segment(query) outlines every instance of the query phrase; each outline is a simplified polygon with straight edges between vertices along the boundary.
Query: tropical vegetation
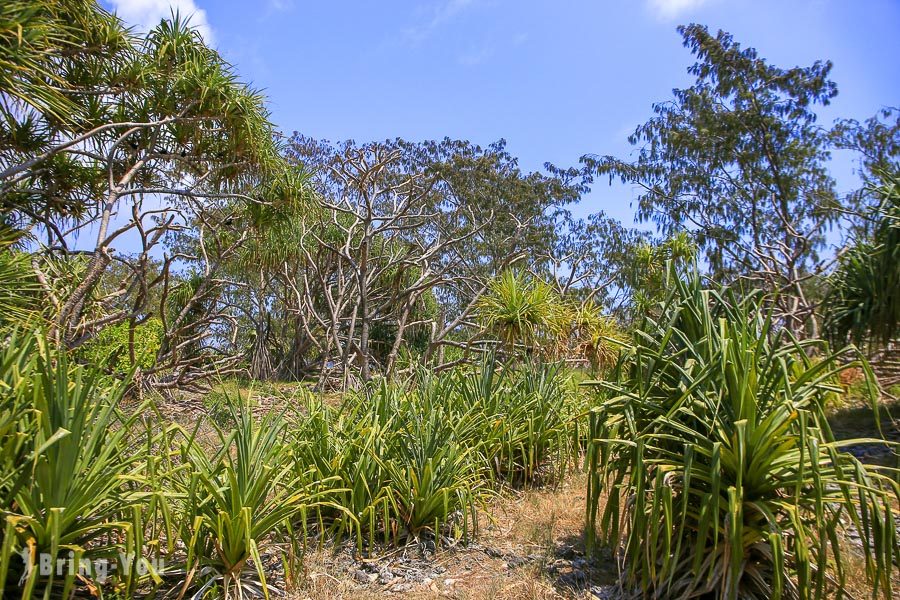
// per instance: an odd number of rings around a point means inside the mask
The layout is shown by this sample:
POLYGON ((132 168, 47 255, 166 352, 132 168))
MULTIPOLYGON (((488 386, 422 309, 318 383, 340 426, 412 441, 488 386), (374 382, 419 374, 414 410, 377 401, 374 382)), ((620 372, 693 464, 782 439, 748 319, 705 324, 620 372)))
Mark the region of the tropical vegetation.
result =
POLYGON ((692 24, 677 29, 695 61, 689 87, 677 89, 631 137, 632 158, 587 154, 578 166, 525 170, 502 140, 484 146, 464 140, 332 142, 278 132, 261 95, 177 11, 146 31, 131 29, 93 0, 6 0, 0 8, 0 593, 5 598, 244 598, 277 595, 301 578, 307 553, 326 547, 365 558, 418 547, 423 554, 476 541, 496 500, 565 481, 578 470, 587 478, 583 544, 593 562, 610 555, 619 569, 615 591, 624 598, 850 598, 848 572, 859 563, 872 598, 893 598, 898 591, 900 464, 870 464, 850 450, 875 444, 897 459, 897 443, 885 437, 841 440, 832 432, 830 408, 853 381, 879 434, 893 424, 884 403, 900 324, 900 110, 887 108, 862 123, 848 118, 823 127, 817 112, 838 94, 828 60, 791 68, 777 67, 727 33, 692 24), (604 175, 637 187, 637 219, 656 228, 630 228, 602 212, 580 217, 574 207, 604 175), (833 149, 858 157, 860 189, 840 193, 828 165, 833 149))

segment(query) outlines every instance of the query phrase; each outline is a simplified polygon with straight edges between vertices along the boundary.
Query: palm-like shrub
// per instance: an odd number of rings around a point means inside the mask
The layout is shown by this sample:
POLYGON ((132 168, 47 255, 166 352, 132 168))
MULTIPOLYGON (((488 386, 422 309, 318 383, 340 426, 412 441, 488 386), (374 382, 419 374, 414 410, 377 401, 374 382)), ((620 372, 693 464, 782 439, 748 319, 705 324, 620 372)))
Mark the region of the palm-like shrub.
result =
POLYGON ((624 336, 613 319, 602 314, 600 308, 592 301, 586 301, 572 310, 567 324, 563 330, 561 356, 574 356, 586 360, 594 374, 604 370, 614 364, 623 345, 624 336))
MULTIPOLYGON (((445 525, 460 525, 463 536, 467 536, 471 525, 477 524, 475 509, 481 507, 489 494, 481 444, 471 444, 464 436, 465 424, 471 421, 473 412, 451 406, 447 396, 439 395, 442 386, 432 387, 425 381, 413 398, 405 398, 392 425, 386 456, 375 458, 384 468, 386 476, 385 494, 395 514, 398 525, 415 538, 424 530, 437 537, 445 525)), ((383 394, 390 394, 385 386, 383 394)))
POLYGON ((33 420, 29 418, 32 411, 31 400, 34 395, 34 380, 29 375, 33 372, 36 361, 36 350, 34 338, 14 332, 9 338, 9 342, 0 355, 0 506, 6 509, 12 506, 14 496, 22 485, 28 474, 26 470, 30 448, 29 439, 33 434, 31 427, 33 420))
POLYGON ((510 350, 517 345, 523 345, 528 348, 538 345, 540 341, 555 340, 559 332, 553 327, 563 321, 558 314, 565 309, 556 293, 547 283, 536 279, 527 279, 524 274, 507 270, 490 283, 488 293, 479 300, 478 312, 485 329, 494 335, 510 350))
MULTIPOLYGON (((124 417, 117 409, 127 384, 103 378, 98 369, 72 365, 66 352, 48 343, 40 335, 13 336, 1 360, 0 433, 3 463, 0 478, 4 524, 0 568, 0 587, 22 583, 21 596, 61 594, 66 598, 75 582, 75 570, 42 576, 37 566, 40 554, 48 555, 55 566, 57 558, 94 561, 101 558, 116 563, 121 553, 140 554, 129 518, 135 505, 145 497, 137 492, 143 481, 144 457, 143 446, 135 444, 132 434, 136 416, 124 417), (10 560, 15 551, 33 566, 25 569, 19 559, 10 560)), ((119 577, 129 577, 125 565, 119 564, 119 577)))
POLYGON ((383 488, 383 468, 374 458, 383 454, 384 424, 388 418, 388 411, 374 406, 368 414, 354 404, 346 404, 339 410, 326 405, 319 399, 309 395, 303 398, 302 412, 291 423, 291 437, 294 471, 306 479, 333 481, 327 492, 330 504, 320 506, 306 516, 309 523, 302 524, 317 526, 320 537, 328 532, 341 539, 345 534, 356 534, 358 544, 362 545, 364 527, 372 542, 379 521, 386 512, 387 505, 383 488))
POLYGON ((215 448, 211 452, 194 436, 187 437, 181 445, 180 456, 184 468, 176 472, 172 479, 182 510, 180 537, 186 549, 184 589, 198 588, 195 597, 202 597, 205 590, 218 585, 225 598, 242 597, 249 592, 269 596, 259 547, 264 540, 281 531, 289 530, 291 520, 302 511, 319 503, 313 486, 295 473, 288 447, 284 440, 285 422, 279 415, 267 414, 257 422, 250 411, 235 403, 232 408, 232 429, 216 428, 215 448))
POLYGON ((526 363, 513 370, 502 370, 491 355, 482 362, 480 369, 470 373, 457 373, 453 383, 459 404, 471 410, 469 419, 459 421, 471 423, 468 434, 473 437, 469 443, 481 445, 481 450, 496 478, 505 483, 516 485, 528 484, 534 480, 541 468, 550 465, 563 470, 575 449, 575 439, 572 433, 577 411, 573 390, 569 389, 558 365, 526 363))
POLYGON ((437 539, 442 535, 467 538, 474 530, 476 509, 492 497, 498 485, 530 483, 541 473, 549 474, 568 465, 577 449, 577 432, 572 432, 580 409, 573 400, 574 392, 556 367, 526 364, 504 373, 490 357, 474 371, 457 370, 437 375, 421 372, 405 385, 374 383, 336 409, 308 397, 291 429, 295 470, 309 480, 334 480, 327 492, 328 503, 308 512, 306 526, 336 536, 355 535, 360 550, 366 542, 371 549, 376 541, 437 539))
POLYGON ((859 240, 841 259, 838 267, 829 279, 830 290, 825 303, 825 329, 833 340, 842 344, 849 339, 859 346, 867 342, 871 345, 886 344, 900 332, 900 172, 892 175, 884 174, 882 185, 873 190, 882 201, 874 214, 875 222, 871 236, 859 240))
POLYGON ((302 416, 295 434, 294 453, 295 469, 309 471, 308 478, 335 480, 327 494, 330 502, 307 516, 338 537, 354 532, 360 548, 365 541, 372 547, 376 538, 395 541, 438 537, 447 526, 458 526, 461 535, 467 535, 474 524, 474 509, 483 504, 490 493, 487 483, 486 463, 480 456, 480 440, 473 446, 463 434, 470 419, 464 415, 466 410, 452 405, 456 396, 439 394, 427 384, 414 388, 381 382, 351 398, 339 409, 332 409, 315 402, 307 402, 307 414, 302 416))
POLYGON ((18 251, 14 247, 19 237, 18 233, 6 227, 0 222, 0 328, 18 325, 34 319, 39 313, 41 288, 31 264, 31 255, 18 251))
POLYGON ((622 550, 625 563, 622 578, 623 590, 636 597, 669 598, 822 598, 828 588, 842 589, 846 557, 841 548, 841 530, 852 525, 860 533, 868 577, 886 597, 892 593, 890 575, 899 554, 893 502, 898 496, 897 484, 886 474, 863 466, 833 439, 822 409, 824 396, 834 390, 830 382, 842 367, 819 341, 798 342, 760 310, 758 298, 737 299, 734 295, 703 290, 698 275, 686 281, 671 281, 674 289, 655 319, 647 318, 634 334, 633 351, 618 364, 619 380, 602 386, 604 399, 591 413, 590 475, 587 514, 589 540, 593 539, 598 517, 603 541, 622 550), (600 497, 607 497, 601 514, 600 497))

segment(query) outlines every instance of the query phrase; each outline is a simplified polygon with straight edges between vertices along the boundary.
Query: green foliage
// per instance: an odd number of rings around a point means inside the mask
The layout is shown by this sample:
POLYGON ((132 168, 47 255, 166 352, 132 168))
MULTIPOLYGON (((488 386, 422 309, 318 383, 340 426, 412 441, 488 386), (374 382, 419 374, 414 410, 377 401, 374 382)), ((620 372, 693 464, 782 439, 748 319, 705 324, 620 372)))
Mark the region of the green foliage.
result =
MULTIPOLYGON (((115 62, 115 53, 125 50, 129 43, 124 29, 118 20, 102 9, 92 0, 42 0, 37 2, 10 0, 0 7, 0 87, 12 99, 0 108, 0 118, 8 124, 23 113, 14 107, 26 106, 52 117, 54 124, 65 123, 72 125, 88 121, 92 115, 73 93, 97 83, 97 72, 104 73, 103 62, 115 62)), ((10 135, 0 143, 0 147, 9 144, 33 151, 40 148, 37 138, 40 133, 38 124, 28 118, 9 130, 10 135)))
POLYGON ((593 373, 599 373, 614 364, 620 350, 624 336, 617 323, 611 318, 603 315, 598 307, 590 300, 565 312, 564 321, 559 328, 561 332, 557 354, 561 357, 576 357, 586 359, 593 373))
POLYGON ((269 412, 257 422, 249 410, 237 407, 231 411, 230 429, 215 428, 217 439, 211 451, 193 435, 183 441, 179 448, 180 459, 185 468, 176 470, 172 482, 179 497, 180 521, 177 532, 186 549, 184 590, 193 589, 200 596, 214 585, 219 585, 225 598, 242 597, 249 593, 261 593, 268 599, 268 589, 259 548, 263 541, 278 532, 289 531, 292 518, 316 503, 311 484, 305 484, 303 474, 296 474, 285 438, 285 420, 269 412))
POLYGON ((135 366, 146 369, 154 366, 157 354, 161 345, 163 333, 162 322, 156 318, 151 318, 136 326, 132 332, 130 323, 124 322, 102 329, 96 337, 79 349, 79 355, 92 364, 118 374, 126 374, 135 366))
POLYGON ((576 440, 572 432, 579 413, 572 391, 555 368, 528 366, 506 374, 497 374, 497 365, 490 360, 473 372, 454 371, 438 376, 420 373, 409 386, 388 385, 384 381, 349 399, 337 410, 309 397, 293 431, 296 469, 313 468, 312 480, 336 479, 339 490, 328 496, 335 506, 310 516, 312 525, 319 522, 339 537, 354 533, 360 547, 367 542, 371 548, 376 539, 434 539, 443 534, 468 537, 476 524, 474 511, 491 497, 496 483, 525 484, 569 465, 574 458, 576 440))
POLYGON ((498 478, 510 484, 526 484, 540 477, 542 469, 555 467, 562 470, 572 462, 577 452, 577 423, 582 408, 575 393, 558 366, 527 363, 514 370, 499 369, 489 357, 477 371, 456 376, 454 386, 458 391, 458 402, 474 410, 470 443, 482 443, 484 456, 498 478))
POLYGON ((491 282, 487 293, 480 299, 478 310, 480 318, 486 329, 498 338, 510 350, 518 346, 533 347, 550 337, 555 337, 560 319, 558 315, 564 309, 558 296, 548 284, 536 278, 529 279, 522 273, 507 270, 491 282))
MULTIPOLYGON (((53 354, 52 364, 43 358, 39 341, 11 345, 0 359, 3 404, 0 408, 0 479, 5 523, 0 570, 8 585, 15 585, 22 573, 14 555, 24 547, 58 556, 72 550, 77 558, 113 557, 120 551, 164 557, 167 569, 143 575, 121 564, 115 580, 102 588, 132 596, 138 588, 164 588, 200 597, 211 594, 233 597, 269 593, 260 548, 275 537, 299 543, 314 535, 350 536, 374 550, 374 540, 429 539, 440 542, 441 536, 467 537, 474 532, 476 513, 503 482, 523 485, 567 467, 575 458, 577 438, 571 431, 582 410, 573 402, 573 390, 554 368, 531 366, 496 376, 497 365, 490 361, 474 372, 455 371, 439 376, 422 373, 408 386, 374 384, 336 409, 308 397, 297 418, 290 421, 270 413, 255 418, 243 397, 234 395, 232 386, 221 386, 218 422, 197 424, 193 432, 158 425, 147 403, 126 418, 115 407, 128 383, 101 378, 96 368, 71 366, 65 353, 53 354), (136 426, 139 414, 146 414, 144 429, 136 426)), ((60 589, 78 584, 71 576, 59 582, 32 575, 26 591, 60 589)))
POLYGON ((204 174, 204 192, 244 191, 254 183, 253 175, 262 172, 268 176, 254 193, 276 202, 292 201, 294 191, 286 191, 293 177, 278 153, 262 96, 238 81, 232 69, 179 14, 161 22, 142 38, 126 30, 122 23, 93 2, 49 0, 41 3, 5 2, 0 34, 12 41, 0 59, 0 78, 8 79, 8 89, 21 103, 4 106, 1 132, 19 143, 0 145, 4 208, 15 212, 14 206, 39 206, 38 212, 59 220, 83 218, 95 197, 104 195, 108 164, 83 158, 85 149, 110 158, 116 167, 125 170, 140 155, 153 155, 133 181, 136 186, 153 189, 179 186, 181 176, 204 174), (84 139, 80 154, 71 149, 70 139, 84 139))
POLYGON ((900 107, 887 107, 882 109, 874 116, 861 123, 853 119, 844 119, 837 122, 830 135, 838 148, 855 151, 859 157, 862 177, 866 184, 862 192, 863 196, 882 182, 882 173, 897 172, 900 168, 900 107))
POLYGON ((15 244, 20 238, 15 232, 0 226, 0 329, 21 325, 39 316, 40 311, 37 307, 40 303, 42 290, 31 264, 31 257, 26 253, 16 249, 15 244))
POLYGON ((637 246, 631 261, 623 268, 633 291, 632 310, 632 321, 641 319, 648 311, 652 311, 665 298, 667 291, 666 287, 667 271, 671 265, 681 268, 694 263, 697 256, 696 244, 690 235, 681 230, 665 240, 654 242, 645 242, 637 246))
POLYGON ((829 279, 830 290, 825 300, 823 311, 826 316, 825 329, 836 344, 843 344, 849 341, 861 346, 865 344, 873 346, 886 344, 900 332, 900 171, 892 174, 883 174, 883 182, 873 190, 880 203, 871 219, 874 223, 870 234, 858 240, 841 259, 838 267, 829 279))
POLYGON ((840 388, 833 384, 838 373, 854 364, 841 364, 824 343, 813 340, 799 342, 761 310, 759 297, 739 299, 732 293, 703 290, 697 274, 685 281, 669 280, 673 290, 657 318, 647 318, 634 334, 633 350, 619 365, 619 380, 603 384, 602 402, 591 412, 591 440, 587 519, 589 540, 593 539, 602 495, 608 497, 599 522, 603 541, 625 552, 624 591, 636 597, 675 598, 819 598, 843 585, 847 560, 839 538, 851 524, 861 536, 867 575, 875 586, 872 594, 892 595, 891 569, 900 554, 893 505, 900 491, 891 474, 866 467, 840 447, 855 441, 835 442, 824 415, 825 398, 840 388))
MULTIPOLYGON (((75 573, 45 577, 35 568, 22 572, 22 564, 10 556, 26 548, 31 565, 37 565, 40 553, 48 554, 55 565, 56 558, 93 559, 102 558, 117 562, 120 552, 138 554, 129 519, 136 504, 149 498, 136 492, 141 484, 146 457, 140 445, 134 446, 135 425, 140 409, 131 417, 122 417, 117 408, 127 384, 104 378, 96 368, 73 365, 66 353, 50 345, 40 336, 26 335, 13 337, 2 358, 2 418, 0 448, 4 448, 2 480, 4 529, 0 559, 0 589, 22 582, 21 596, 61 594, 66 597, 74 584, 75 573)), ((127 581, 129 574, 123 564, 118 564, 127 581)))
MULTIPOLYGON (((80 347, 107 325, 157 314, 165 326, 168 307, 152 306, 169 280, 173 261, 185 262, 184 271, 206 262, 198 270, 211 279, 222 259, 214 255, 222 248, 208 238, 209 248, 164 253, 163 265, 149 258, 152 248, 165 244, 177 245, 178 234, 204 228, 242 242, 247 232, 236 226, 224 234, 217 225, 230 219, 262 225, 255 217, 306 201, 304 172, 286 163, 267 112, 264 96, 240 81, 234 70, 177 11, 143 34, 130 29, 92 0, 46 0, 39 2, 5 2, 0 10, 0 78, 4 100, 0 109, 0 221, 26 234, 37 263, 67 263, 76 254, 84 258, 84 269, 71 268, 60 286, 50 275, 42 278, 43 305, 55 307, 53 335, 71 348, 80 347), (111 243, 127 232, 136 233, 142 248, 132 257, 112 254, 111 243), (98 234, 96 246, 71 252, 76 233, 93 227, 98 234), (145 194, 167 199, 164 206, 151 209, 142 203, 145 194), (102 290, 111 270, 121 273, 114 290, 102 290), (109 227, 112 214, 126 215, 124 221, 109 227), (175 205, 189 198, 206 201, 175 205), (222 210, 232 214, 226 219, 218 219, 222 210)), ((177 353, 168 348, 167 367, 195 358, 196 345, 177 353)), ((225 284, 218 280, 204 289, 204 308, 220 299, 225 284)), ((178 346, 190 332, 180 320, 172 325, 178 332, 167 340, 178 346)), ((193 362, 192 371, 215 370, 207 364, 193 362)), ((99 360, 117 361, 100 353, 99 360)))
POLYGON ((446 200, 466 206, 471 215, 450 224, 448 235, 458 235, 460 225, 471 225, 470 217, 477 223, 490 223, 480 234, 466 240, 467 252, 479 257, 474 266, 482 277, 495 276, 505 265, 506 257, 522 253, 533 257, 548 254, 559 234, 554 216, 565 206, 578 201, 587 188, 581 184, 576 172, 550 167, 547 173, 522 171, 517 159, 507 151, 505 139, 483 147, 465 140, 445 139, 415 143, 399 140, 398 144, 409 163, 426 165, 426 175, 435 179, 435 201, 446 200))
POLYGON ((753 288, 780 293, 772 298, 788 327, 801 332, 815 311, 815 301, 807 297, 803 285, 828 260, 818 254, 826 243, 825 232, 843 216, 828 169, 828 132, 816 124, 815 105, 827 105, 838 91, 829 77, 832 63, 818 61, 807 67, 780 68, 767 62, 752 48, 741 47, 726 31, 713 34, 703 25, 693 24, 678 28, 686 46, 698 60, 688 71, 695 79, 690 87, 674 90, 672 100, 654 104, 655 117, 637 127, 628 140, 638 148, 636 161, 626 161, 610 156, 584 156, 587 172, 618 178, 639 188, 637 219, 654 223, 665 237, 689 230, 715 279, 726 282, 744 278, 753 288))
POLYGON ((614 362, 621 335, 615 321, 601 313, 600 309, 591 299, 575 305, 571 299, 562 297, 547 283, 537 278, 529 278, 524 274, 508 270, 490 282, 487 293, 478 302, 477 314, 486 332, 500 340, 507 352, 527 354, 555 360, 572 359, 585 361, 596 372, 614 362))
POLYGON ((132 406, 127 416, 118 406, 130 381, 105 377, 96 366, 75 366, 67 352, 46 343, 40 335, 14 334, 0 357, 0 507, 3 519, 0 541, 0 587, 14 597, 66 597, 81 584, 131 597, 138 591, 151 592, 164 585, 202 595, 215 586, 227 597, 267 592, 258 546, 275 535, 290 534, 296 516, 319 505, 322 489, 335 494, 334 482, 314 480, 306 469, 295 468, 283 418, 268 413, 257 420, 241 403, 228 402, 229 417, 224 428, 214 426, 215 441, 199 435, 200 423, 191 435, 175 426, 162 426, 150 403, 132 406), (104 559, 115 565, 111 578, 103 582, 91 571, 76 579, 78 561, 104 559), (42 575, 37 567, 40 555, 75 561, 76 569, 66 568, 63 574, 42 575), (147 558, 161 557, 169 564, 159 572, 147 558), (27 570, 19 559, 23 551, 34 568, 27 570))

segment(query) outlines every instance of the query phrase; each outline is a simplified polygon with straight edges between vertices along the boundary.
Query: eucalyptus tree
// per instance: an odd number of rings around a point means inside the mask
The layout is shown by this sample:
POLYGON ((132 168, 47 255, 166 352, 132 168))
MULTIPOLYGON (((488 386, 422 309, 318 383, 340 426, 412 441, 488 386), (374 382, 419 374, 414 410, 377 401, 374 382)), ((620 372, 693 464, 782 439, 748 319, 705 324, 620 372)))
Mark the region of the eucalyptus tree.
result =
POLYGON ((805 285, 829 266, 820 255, 828 228, 838 223, 841 206, 826 168, 828 133, 817 125, 814 105, 826 106, 838 91, 829 77, 832 63, 818 61, 808 67, 778 68, 760 57, 754 48, 742 48, 727 32, 710 33, 706 27, 694 24, 678 28, 685 45, 698 59, 688 72, 697 79, 689 88, 674 90, 674 99, 653 105, 655 116, 635 130, 628 140, 640 149, 634 162, 607 156, 587 156, 582 159, 590 174, 617 177, 640 188, 636 214, 641 221, 652 221, 665 236, 689 229, 705 255, 711 270, 721 280, 745 279, 753 286, 777 293, 776 303, 784 326, 799 332, 809 323, 811 333, 815 333, 815 303, 808 298, 805 285))

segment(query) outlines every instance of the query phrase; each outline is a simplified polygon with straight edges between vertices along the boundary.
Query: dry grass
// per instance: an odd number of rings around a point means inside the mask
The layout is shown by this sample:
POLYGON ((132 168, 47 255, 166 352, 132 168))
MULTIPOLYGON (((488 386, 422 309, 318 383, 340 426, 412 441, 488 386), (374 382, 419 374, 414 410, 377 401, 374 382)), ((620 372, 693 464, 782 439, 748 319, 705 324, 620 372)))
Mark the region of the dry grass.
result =
MULTIPOLYGON (((292 600, 365 600, 388 597, 423 598, 453 598, 461 600, 536 600, 590 598, 590 592, 565 585, 565 577, 572 567, 549 573, 555 563, 569 564, 572 558, 578 560, 583 551, 583 536, 585 480, 583 475, 574 475, 559 487, 507 493, 492 504, 490 513, 481 515, 481 533, 475 545, 439 550, 430 564, 439 568, 441 575, 415 583, 407 589, 404 583, 383 585, 376 583, 365 584, 355 581, 347 561, 326 550, 308 553, 297 587, 289 596, 292 600)), ((594 574, 594 582, 610 583, 615 575, 608 565, 606 570, 594 574)))
POLYGON ((520 554, 548 553, 561 544, 583 547, 583 536, 586 478, 581 474, 576 474, 555 488, 513 492, 493 504, 491 512, 482 518, 482 531, 485 542, 514 551, 520 554))
MULTIPOLYGON (((575 474, 559 487, 508 493, 492 504, 490 512, 482 515, 479 542, 470 548, 440 550, 432 561, 446 569, 440 576, 399 591, 392 591, 392 585, 362 584, 355 581, 344 565, 336 565, 332 552, 315 552, 307 556, 299 587, 288 596, 292 600, 370 600, 394 597, 417 599, 450 598, 461 600, 539 600, 562 599, 585 600, 593 596, 582 586, 571 587, 561 582, 571 569, 551 573, 554 564, 579 556, 583 551, 583 530, 586 480, 583 474, 575 474), (510 559, 516 557, 525 561, 520 565, 511 564, 510 559)), ((863 562, 858 550, 848 544, 843 550, 848 559, 846 591, 856 598, 871 597, 871 588, 867 582, 863 562)), ((607 562, 594 565, 590 572, 591 583, 600 586, 612 584, 616 578, 615 565, 607 562)))

